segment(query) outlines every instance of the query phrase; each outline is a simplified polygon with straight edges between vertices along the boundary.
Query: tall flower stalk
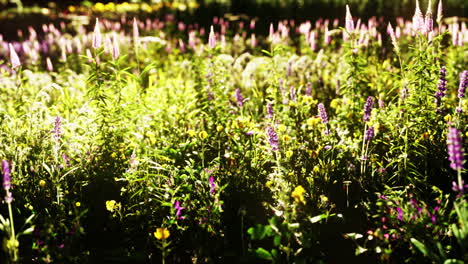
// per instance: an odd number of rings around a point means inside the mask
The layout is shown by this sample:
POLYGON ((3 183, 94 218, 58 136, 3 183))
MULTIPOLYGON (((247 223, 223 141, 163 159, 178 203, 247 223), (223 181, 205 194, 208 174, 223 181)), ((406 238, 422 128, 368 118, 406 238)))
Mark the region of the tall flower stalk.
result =
POLYGON ((462 140, 460 131, 454 127, 450 127, 448 131, 447 141, 447 145, 450 164, 451 168, 457 171, 458 185, 459 189, 463 191, 463 183, 462 179, 461 174, 463 167, 464 157, 464 153, 462 147, 462 140))
POLYGON ((10 167, 8 161, 2 159, 3 188, 5 192, 5 196, 4 200, 8 207, 9 221, 0 216, 1 224, 2 228, 9 234, 9 238, 4 241, 4 247, 8 252, 11 262, 15 263, 18 259, 18 253, 19 243, 16 237, 14 224, 13 213, 11 204, 13 200, 12 194, 10 190, 11 186, 10 167))
POLYGON ((363 112, 363 117, 362 119, 364 123, 363 138, 362 148, 361 153, 361 175, 364 175, 367 158, 367 154, 370 140, 373 138, 374 134, 374 128, 370 126, 369 130, 367 124, 370 120, 372 110, 374 103, 374 98, 371 96, 369 96, 366 101, 363 112))

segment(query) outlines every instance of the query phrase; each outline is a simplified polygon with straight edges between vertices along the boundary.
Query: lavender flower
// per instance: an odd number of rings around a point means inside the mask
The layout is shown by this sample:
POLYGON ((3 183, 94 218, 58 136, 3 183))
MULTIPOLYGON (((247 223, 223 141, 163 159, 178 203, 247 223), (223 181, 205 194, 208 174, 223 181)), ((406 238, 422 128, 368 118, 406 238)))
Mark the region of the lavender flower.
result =
POLYGON ((61 132, 61 119, 58 115, 55 119, 54 128, 52 132, 53 133, 53 137, 57 140, 60 138, 62 133, 61 132))
POLYGON ((273 151, 278 151, 279 149, 278 137, 276 132, 275 132, 274 128, 270 127, 268 127, 266 133, 267 131, 267 135, 269 142, 270 146, 271 146, 273 151))
POLYGON ((450 163, 450 167, 455 170, 461 170, 463 167, 463 158, 464 154, 462 148, 462 141, 461 137, 460 132, 459 130, 453 127, 449 128, 447 144, 448 150, 449 159, 450 163))
POLYGON ((437 90, 435 94, 435 100, 436 106, 438 109, 441 105, 442 98, 445 97, 447 88, 447 83, 446 76, 447 72, 445 66, 442 66, 439 72, 439 78, 438 83, 437 90))
POLYGON ((366 122, 368 122, 370 119, 370 117, 374 102, 374 100, 372 96, 369 96, 367 99, 365 104, 364 107, 363 121, 366 122))
POLYGON ((460 99, 464 97, 465 96, 465 92, 466 88, 468 85, 468 70, 464 70, 460 76, 460 82, 458 92, 458 96, 460 99))
POLYGON ((401 94, 401 99, 404 101, 408 95, 409 94, 409 90, 406 83, 405 85, 404 83, 402 90, 401 88, 400 96, 401 94))
POLYGON ((267 118, 272 119, 274 115, 274 113, 273 104, 271 103, 267 103, 266 109, 267 113, 267 118))
POLYGON ((241 93, 241 91, 238 87, 235 92, 236 101, 238 106, 238 107, 242 107, 244 102, 244 99, 241 93))
POLYGON ((8 192, 11 187, 10 169, 8 161, 4 160, 2 160, 2 164, 3 182, 3 186, 4 190, 8 192))
POLYGON ((367 130, 364 136, 364 140, 367 141, 369 141, 370 142, 374 136, 374 127, 372 126, 370 126, 367 130))
POLYGON ((328 119, 326 111, 324 106, 323 103, 319 103, 318 105, 318 109, 319 115, 323 124, 324 124, 328 123, 328 119))
POLYGON ((176 210, 176 217, 179 219, 183 219, 186 217, 181 216, 182 212, 181 211, 187 208, 183 207, 182 206, 181 208, 180 203, 179 201, 176 201, 174 207, 176 210))

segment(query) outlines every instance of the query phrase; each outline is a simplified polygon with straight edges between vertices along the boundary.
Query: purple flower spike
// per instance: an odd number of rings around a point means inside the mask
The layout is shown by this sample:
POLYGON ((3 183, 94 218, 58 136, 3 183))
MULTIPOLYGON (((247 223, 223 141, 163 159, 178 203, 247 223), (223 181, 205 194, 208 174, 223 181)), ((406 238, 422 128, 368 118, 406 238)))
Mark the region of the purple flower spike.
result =
POLYGON ((370 117, 374 102, 374 100, 372 96, 369 96, 367 99, 365 104, 364 107, 363 121, 366 122, 368 122, 370 119, 370 117))
POLYGON ((180 216, 182 213, 181 211, 187 208, 183 207, 182 206, 181 208, 180 203, 179 201, 176 201, 174 207, 176 210, 176 215, 178 219, 183 219, 186 217, 180 216))
POLYGON ((374 127, 372 126, 370 126, 366 132, 364 136, 364 140, 367 141, 369 141, 370 142, 374 136, 374 127))
POLYGON ((216 183, 214 181, 214 177, 212 176, 209 177, 210 193, 213 194, 214 194, 216 189, 216 183))
POLYGON ((274 129, 275 128, 269 127, 267 129, 267 134, 270 146, 271 146, 273 151, 278 151, 279 149, 278 137, 274 129))
POLYGON ((235 92, 236 101, 238 106, 238 107, 242 107, 244 102, 244 98, 243 97, 240 89, 238 87, 235 92))
POLYGON ((272 103, 268 103, 266 107, 267 114, 267 118, 270 119, 272 119, 274 115, 273 103, 272 105, 272 103))
POLYGON ((53 131, 53 135, 56 140, 58 140, 61 136, 62 132, 61 134, 61 119, 58 115, 55 119, 54 127, 53 131))
POLYGON ((324 106, 323 103, 319 103, 318 105, 318 109, 319 115, 323 124, 324 124, 328 123, 328 119, 326 111, 324 106))
POLYGON ((4 160, 2 160, 2 164, 3 182, 3 186, 4 190, 8 192, 11 187, 10 169, 10 167, 8 161, 4 160))
POLYGON ((464 156, 462 148, 462 141, 461 137, 460 132, 459 130, 453 127, 450 127, 449 130, 448 135, 448 139, 447 143, 449 159, 450 163, 450 167, 455 170, 459 170, 463 169, 463 156, 464 156))
POLYGON ((435 94, 435 100, 436 106, 438 109, 441 105, 441 102, 442 98, 446 96, 447 84, 446 76, 447 72, 445 66, 442 66, 439 72, 439 78, 437 88, 437 90, 435 94))
POLYGON ((458 93, 458 96, 460 99, 464 97, 465 96, 465 92, 466 88, 468 85, 468 70, 464 70, 460 76, 460 81, 458 93))

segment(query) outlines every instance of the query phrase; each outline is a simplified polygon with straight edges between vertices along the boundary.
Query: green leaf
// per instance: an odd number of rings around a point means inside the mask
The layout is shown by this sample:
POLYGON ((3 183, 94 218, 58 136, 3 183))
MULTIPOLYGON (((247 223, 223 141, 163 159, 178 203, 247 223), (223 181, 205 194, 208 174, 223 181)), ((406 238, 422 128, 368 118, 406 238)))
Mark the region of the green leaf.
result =
POLYGON ((414 238, 412 238, 410 239, 412 243, 417 247, 420 252, 422 252, 424 256, 428 256, 429 254, 428 250, 425 245, 416 239, 414 238))
POLYGON ((255 250, 255 252, 256 256, 262 259, 269 260, 273 260, 272 255, 266 250, 262 248, 259 248, 255 250))
POLYGON ((448 259, 446 260, 445 260, 444 264, 464 264, 464 262, 460 260, 452 259, 448 259))
POLYGON ((281 236, 277 235, 278 236, 274 236, 273 240, 273 244, 276 248, 277 247, 280 245, 281 241, 281 236))

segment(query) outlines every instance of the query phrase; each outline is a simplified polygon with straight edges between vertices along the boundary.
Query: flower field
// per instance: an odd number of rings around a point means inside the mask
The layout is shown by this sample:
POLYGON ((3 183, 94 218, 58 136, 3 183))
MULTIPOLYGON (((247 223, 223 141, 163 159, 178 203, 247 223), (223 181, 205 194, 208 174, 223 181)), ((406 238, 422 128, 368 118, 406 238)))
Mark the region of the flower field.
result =
POLYGON ((185 22, 170 14, 151 18, 149 13, 171 8, 180 12, 198 7, 195 1, 161 4, 96 4, 92 7, 68 6, 56 21, 18 28, 13 36, 0 35, 0 151, 2 182, 0 212, 0 263, 446 263, 468 263, 468 214, 465 154, 468 143, 468 105, 465 94, 468 83, 468 34, 466 17, 444 17, 443 1, 417 7, 411 20, 400 17, 390 21, 381 17, 359 19, 347 5, 339 10, 340 17, 310 21, 281 20, 269 23, 269 28, 259 28, 265 21, 234 15, 213 18, 209 26, 185 22))

